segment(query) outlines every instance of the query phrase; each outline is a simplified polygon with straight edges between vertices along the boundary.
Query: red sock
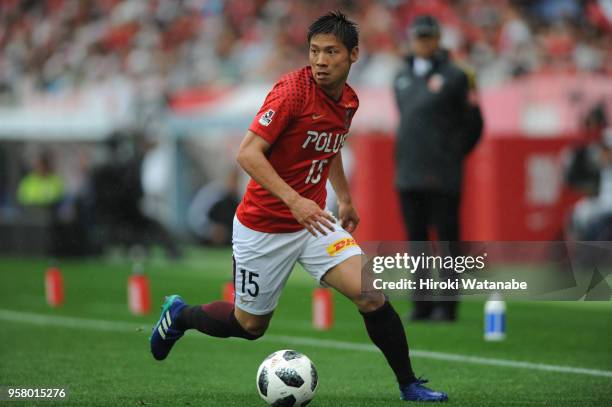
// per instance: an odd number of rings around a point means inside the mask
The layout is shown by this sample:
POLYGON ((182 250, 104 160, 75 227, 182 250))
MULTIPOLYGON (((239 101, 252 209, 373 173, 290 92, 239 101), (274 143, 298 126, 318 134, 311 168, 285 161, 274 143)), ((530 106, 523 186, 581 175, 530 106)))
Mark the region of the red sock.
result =
POLYGON ((196 329, 201 332, 210 336, 223 338, 232 337, 238 337, 251 340, 261 337, 261 335, 254 335, 248 332, 239 324, 234 315, 234 303, 223 301, 217 301, 208 304, 186 307, 181 313, 178 320, 178 326, 182 329, 196 329))

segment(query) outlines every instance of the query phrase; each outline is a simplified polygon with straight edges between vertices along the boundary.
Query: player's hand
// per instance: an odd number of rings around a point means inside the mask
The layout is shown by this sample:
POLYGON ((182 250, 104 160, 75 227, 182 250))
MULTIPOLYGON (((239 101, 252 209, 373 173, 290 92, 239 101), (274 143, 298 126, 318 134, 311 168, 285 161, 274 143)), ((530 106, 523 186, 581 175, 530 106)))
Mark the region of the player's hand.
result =
POLYGON ((310 232, 313 236, 317 237, 317 231, 323 235, 327 235, 327 231, 326 228, 333 232, 334 228, 332 224, 336 222, 333 216, 321 209, 316 202, 306 198, 300 197, 293 203, 289 207, 294 218, 310 232))
POLYGON ((352 203, 339 203, 338 212, 339 217, 341 226, 349 233, 353 233, 357 227, 359 223, 360 219, 355 208, 352 203))

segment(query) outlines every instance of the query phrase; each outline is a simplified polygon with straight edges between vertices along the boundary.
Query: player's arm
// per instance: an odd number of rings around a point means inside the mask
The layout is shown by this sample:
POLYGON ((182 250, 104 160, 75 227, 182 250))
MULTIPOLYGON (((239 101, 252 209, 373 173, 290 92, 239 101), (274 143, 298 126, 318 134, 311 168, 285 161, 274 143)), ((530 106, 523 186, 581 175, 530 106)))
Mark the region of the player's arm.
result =
POLYGON ((325 235, 327 234, 323 225, 333 232, 333 217, 321 209, 316 202, 301 196, 282 179, 271 165, 264 153, 271 147, 268 142, 253 132, 249 130, 241 143, 237 157, 238 164, 260 185, 287 205, 295 219, 316 237, 316 230, 325 235))
POLYGON ((342 227, 344 227, 347 232, 352 233, 356 228, 359 222, 359 217, 356 210, 353 205, 347 179, 344 171, 341 151, 333 160, 330 167, 329 179, 337 195, 339 207, 339 214, 338 212, 342 227))

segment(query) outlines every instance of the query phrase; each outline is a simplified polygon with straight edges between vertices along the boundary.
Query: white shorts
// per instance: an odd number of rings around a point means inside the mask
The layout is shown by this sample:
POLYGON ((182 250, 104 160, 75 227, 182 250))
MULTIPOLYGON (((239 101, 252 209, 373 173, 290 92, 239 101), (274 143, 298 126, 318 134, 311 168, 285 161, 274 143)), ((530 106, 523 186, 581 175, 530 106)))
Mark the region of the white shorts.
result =
POLYGON ((337 223, 334 224, 334 232, 314 237, 306 229, 291 233, 267 233, 255 231, 243 225, 234 216, 233 229, 233 252, 235 264, 235 305, 242 310, 255 315, 266 315, 276 308, 281 292, 296 263, 300 263, 308 273, 320 283, 326 272, 350 257, 363 253, 350 234, 337 223))

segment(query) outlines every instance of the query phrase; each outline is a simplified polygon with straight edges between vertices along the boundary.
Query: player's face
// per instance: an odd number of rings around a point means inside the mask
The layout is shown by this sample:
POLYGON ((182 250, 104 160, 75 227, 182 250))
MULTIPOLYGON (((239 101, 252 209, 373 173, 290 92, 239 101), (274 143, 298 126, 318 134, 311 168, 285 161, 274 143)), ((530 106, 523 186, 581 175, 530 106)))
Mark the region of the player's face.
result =
POLYGON ((431 57, 439 47, 440 40, 439 36, 415 36, 412 40, 412 50, 416 56, 427 59, 431 57))
POLYGON ((354 47, 352 51, 349 52, 342 42, 334 34, 319 34, 312 37, 310 43, 309 60, 313 75, 316 83, 324 89, 333 89, 343 86, 348 76, 351 64, 357 61, 358 55, 358 47, 354 47))

